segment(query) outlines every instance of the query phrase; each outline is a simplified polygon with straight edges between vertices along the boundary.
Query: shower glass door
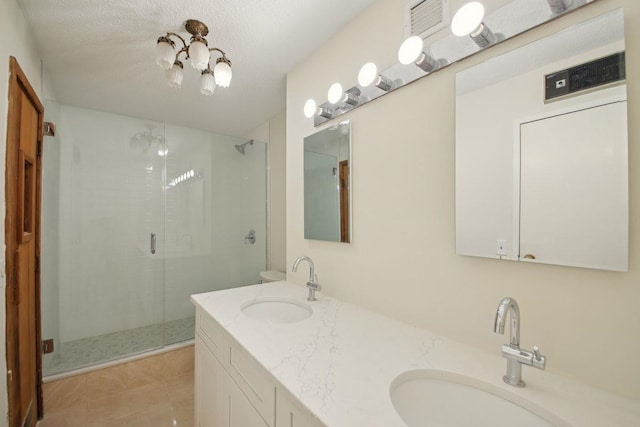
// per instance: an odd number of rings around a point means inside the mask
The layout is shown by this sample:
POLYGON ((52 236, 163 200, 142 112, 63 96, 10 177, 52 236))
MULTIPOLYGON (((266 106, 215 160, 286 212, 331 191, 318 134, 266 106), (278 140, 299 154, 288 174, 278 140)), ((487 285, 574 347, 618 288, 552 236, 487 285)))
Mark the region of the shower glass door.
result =
POLYGON ((43 371, 46 376, 161 347, 164 339, 163 260, 158 250, 164 235, 164 195, 163 186, 164 156, 158 155, 164 148, 164 125, 140 119, 66 106, 51 102, 46 103, 46 120, 56 122, 57 136, 45 138, 43 193, 42 288, 43 339, 54 339, 54 352, 43 356, 43 371), (156 246, 155 255, 152 246, 154 237, 156 246))
POLYGON ((166 343, 171 344, 194 338, 195 310, 188 297, 193 294, 258 283, 259 273, 266 268, 266 143, 252 142, 244 146, 244 153, 236 148, 248 140, 172 125, 167 125, 166 184, 165 292, 166 343), (248 237, 252 229, 255 238, 248 237))
POLYGON ((105 362, 192 339, 194 335, 194 308, 189 298, 192 294, 258 283, 259 272, 266 269, 266 144, 152 121, 46 102, 46 120, 56 122, 57 135, 44 140, 42 262, 42 317, 43 339, 54 339, 54 352, 43 356, 43 375, 48 376, 105 362))

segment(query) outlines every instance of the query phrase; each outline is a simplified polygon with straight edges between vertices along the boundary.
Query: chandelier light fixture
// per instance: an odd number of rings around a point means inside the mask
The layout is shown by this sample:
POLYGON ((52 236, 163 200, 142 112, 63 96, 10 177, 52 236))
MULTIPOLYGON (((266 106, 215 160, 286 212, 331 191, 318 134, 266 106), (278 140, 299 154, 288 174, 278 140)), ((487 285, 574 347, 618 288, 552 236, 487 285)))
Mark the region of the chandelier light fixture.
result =
POLYGON ((205 24, 197 20, 191 19, 186 21, 185 30, 192 35, 188 45, 184 38, 178 34, 170 32, 158 38, 156 48, 156 63, 165 70, 169 86, 177 88, 181 87, 183 79, 183 62, 178 58, 184 53, 184 60, 190 60, 191 66, 201 72, 200 85, 200 93, 206 96, 210 96, 214 94, 216 86, 229 87, 232 76, 231 62, 226 56, 225 52, 216 47, 210 48, 206 39, 209 30, 205 24), (218 52, 221 56, 216 59, 216 64, 212 70, 210 66, 211 52, 218 52), (171 37, 177 37, 182 44, 182 48, 176 49, 176 43, 171 37))
POLYGON ((166 142, 166 138, 162 135, 153 133, 156 127, 154 124, 145 124, 146 131, 137 133, 130 138, 130 147, 134 149, 140 149, 143 153, 147 153, 150 148, 155 144, 158 148, 158 156, 165 156, 168 152, 168 148, 166 142))

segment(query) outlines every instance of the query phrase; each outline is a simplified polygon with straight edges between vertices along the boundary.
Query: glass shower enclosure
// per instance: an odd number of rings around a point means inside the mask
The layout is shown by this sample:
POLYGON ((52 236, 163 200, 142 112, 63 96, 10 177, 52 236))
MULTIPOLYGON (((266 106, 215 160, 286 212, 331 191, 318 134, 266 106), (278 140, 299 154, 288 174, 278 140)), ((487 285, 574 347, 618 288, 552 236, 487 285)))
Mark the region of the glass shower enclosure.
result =
POLYGON ((266 268, 266 144, 163 123, 47 102, 45 119, 56 123, 56 135, 44 140, 42 236, 42 337, 54 340, 54 352, 43 356, 43 375, 48 376, 137 354, 192 339, 194 332, 194 309, 189 299, 191 294, 257 283, 259 272, 266 268))

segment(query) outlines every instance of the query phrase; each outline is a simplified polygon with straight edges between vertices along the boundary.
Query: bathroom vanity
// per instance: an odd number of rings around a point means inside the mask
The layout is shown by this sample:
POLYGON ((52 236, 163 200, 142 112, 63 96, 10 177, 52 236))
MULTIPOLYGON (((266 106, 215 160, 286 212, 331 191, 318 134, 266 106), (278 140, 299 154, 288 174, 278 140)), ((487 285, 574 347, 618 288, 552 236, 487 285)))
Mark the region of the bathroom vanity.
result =
MULTIPOLYGON (((423 410, 429 404, 454 425, 466 422, 455 417, 472 412, 471 405, 479 405, 483 414, 500 418, 508 425, 568 427, 640 426, 640 403, 543 371, 523 367, 523 375, 528 387, 518 389, 502 382, 506 361, 500 357, 499 344, 493 355, 318 293, 316 301, 308 303, 306 287, 285 282, 275 282, 195 295, 190 298, 196 307, 196 427, 346 427, 361 426, 402 427, 427 424, 423 410), (424 384, 436 385, 439 397, 454 396, 454 401, 435 404, 423 395, 424 384), (528 423, 508 417, 518 417, 517 410, 532 420, 528 423), (494 402, 478 403, 485 398, 494 402), (447 406, 453 409, 447 416, 447 406)), ((490 321, 495 307, 488 307, 487 339, 494 339, 490 321)), ((553 354, 547 354, 550 368, 553 363, 553 354)))

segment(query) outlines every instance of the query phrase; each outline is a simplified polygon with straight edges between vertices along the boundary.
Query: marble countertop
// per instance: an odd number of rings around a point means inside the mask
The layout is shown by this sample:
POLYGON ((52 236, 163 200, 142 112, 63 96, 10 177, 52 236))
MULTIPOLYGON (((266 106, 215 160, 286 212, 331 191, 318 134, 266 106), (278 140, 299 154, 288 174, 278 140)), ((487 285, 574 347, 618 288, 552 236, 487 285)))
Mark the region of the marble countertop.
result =
POLYGON ((308 303, 314 310, 310 317, 297 323, 275 324, 250 318, 240 311, 241 303, 262 297, 287 297, 306 302, 307 288, 282 281, 193 295, 192 302, 209 314, 273 376, 279 386, 284 387, 326 425, 332 427, 374 426, 389 427, 407 427, 394 408, 390 398, 390 385, 397 376, 407 371, 419 369, 434 369, 471 377, 542 408, 572 427, 640 426, 640 402, 625 398, 537 369, 523 366, 523 376, 528 386, 522 389, 505 385, 501 379, 506 369, 506 360, 500 356, 500 348, 491 354, 325 295, 317 293, 317 301, 308 303))

